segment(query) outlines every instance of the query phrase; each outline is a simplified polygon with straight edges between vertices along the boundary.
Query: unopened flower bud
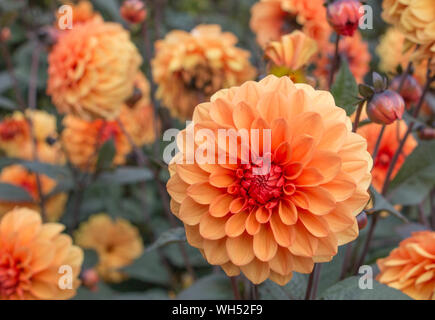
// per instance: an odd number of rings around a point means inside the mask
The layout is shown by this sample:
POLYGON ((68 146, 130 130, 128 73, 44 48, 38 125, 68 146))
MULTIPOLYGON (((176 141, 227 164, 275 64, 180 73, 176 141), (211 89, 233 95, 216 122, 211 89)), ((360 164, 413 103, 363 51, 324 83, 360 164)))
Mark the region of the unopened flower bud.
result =
POLYGON ((405 75, 405 79, 403 79, 403 75, 397 75, 391 83, 391 89, 398 92, 403 98, 407 106, 410 106, 410 104, 418 102, 422 94, 422 89, 415 78, 411 75, 405 75), (402 86, 400 92, 398 91, 402 80, 404 81, 402 86))
POLYGON ((126 21, 133 24, 137 24, 142 22, 146 19, 147 13, 144 3, 140 0, 127 0, 123 2, 123 3, 120 10, 121 15, 125 21, 126 21))
POLYGON ((97 289, 97 285, 99 281, 99 277, 98 274, 95 269, 87 269, 82 272, 81 277, 82 282, 85 287, 92 291, 96 291, 97 289))
POLYGON ((357 220, 359 230, 360 230, 364 229, 367 225, 368 221, 367 215, 365 211, 362 211, 357 217, 356 216, 357 220))
POLYGON ((367 115, 371 121, 380 124, 385 124, 387 125, 392 123, 396 120, 402 118, 404 112, 405 104, 403 98, 399 94, 394 91, 390 90, 386 90, 379 93, 374 94, 370 100, 367 106, 367 115))
POLYGON ((420 139, 423 140, 431 140, 435 139, 435 128, 427 127, 423 128, 418 132, 418 134, 420 139))
POLYGON ((10 29, 7 27, 3 27, 5 28, 0 29, 0 40, 3 41, 8 41, 10 39, 11 33, 10 29))
POLYGON ((327 19, 330 24, 339 35, 348 36, 352 36, 358 27, 359 20, 363 14, 362 6, 360 2, 356 0, 337 0, 327 5, 327 19))

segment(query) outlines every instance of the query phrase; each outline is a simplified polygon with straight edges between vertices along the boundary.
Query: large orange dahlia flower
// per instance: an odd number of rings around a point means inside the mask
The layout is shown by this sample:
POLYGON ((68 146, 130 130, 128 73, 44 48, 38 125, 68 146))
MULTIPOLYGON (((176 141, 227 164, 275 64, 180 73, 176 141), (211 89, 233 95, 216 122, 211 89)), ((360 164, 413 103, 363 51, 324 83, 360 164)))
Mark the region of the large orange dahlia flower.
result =
POLYGON ((61 36, 49 55, 49 61, 47 93, 52 97, 53 102, 61 113, 70 113, 88 120, 99 118, 113 119, 118 115, 125 100, 129 98, 133 91, 135 76, 141 63, 141 58, 136 48, 130 39, 129 33, 116 23, 108 23, 97 20, 93 20, 77 25, 73 29, 61 36))
POLYGON ((0 221, 0 300, 14 300, 18 299, 35 300, 56 300, 72 298, 76 294, 76 290, 80 283, 78 278, 83 260, 83 252, 78 246, 73 246, 71 238, 65 234, 60 234, 65 226, 55 223, 49 223, 43 224, 38 213, 32 210, 24 208, 16 208, 5 215, 0 221), (71 282, 65 281, 68 276, 71 282))
POLYGON ((222 32, 219 25, 200 25, 193 29, 190 33, 178 30, 168 33, 164 40, 157 41, 155 45, 156 55, 152 63, 154 80, 158 85, 157 96, 170 111, 172 115, 183 120, 191 118, 194 107, 198 104, 207 100, 218 90, 240 84, 255 77, 256 71, 249 61, 250 52, 236 47, 237 39, 234 34, 227 32, 222 32))
MULTIPOLYGON (((4 200, 0 201, 0 217, 17 206, 30 208, 31 209, 40 212, 39 202, 40 200, 38 191, 36 174, 31 172, 19 165, 11 165, 3 168, 0 172, 0 183, 5 183, 14 185, 22 188, 27 191, 31 198, 31 201, 17 202, 4 200)), ((39 174, 41 185, 41 189, 42 193, 45 197, 45 213, 48 221, 58 221, 63 214, 67 198, 67 193, 57 193, 47 197, 56 188, 56 181, 42 174, 39 174)))
POLYGON ((264 48, 269 41, 276 41, 283 35, 287 34, 295 30, 302 30, 305 34, 314 39, 320 44, 328 40, 332 30, 327 22, 326 11, 323 0, 261 0, 252 7, 252 15, 250 23, 251 29, 256 33, 258 43, 264 48))
POLYGON ((119 282, 125 279, 126 275, 119 271, 120 268, 127 266, 142 254, 143 250, 143 244, 138 229, 125 219, 112 220, 107 214, 98 214, 92 216, 88 222, 82 224, 75 235, 76 243, 83 248, 94 249, 98 254, 99 258, 99 262, 97 266, 97 270, 100 276, 107 282, 119 282))
MULTIPOLYGON (((358 31, 351 37, 347 37, 341 38, 339 45, 339 50, 340 58, 346 58, 349 64, 350 69, 357 82, 362 82, 365 75, 369 70, 369 68, 371 57, 368 46, 368 43, 363 40, 360 33, 358 31)), ((327 80, 330 72, 335 49, 333 43, 329 43, 320 48, 321 56, 317 63, 317 67, 313 73, 318 77, 322 88, 326 87, 327 80)))
MULTIPOLYGON (((374 164, 372 172, 372 183, 376 190, 381 191, 383 186, 390 163, 407 129, 407 124, 403 121, 396 121, 395 123, 386 126, 379 148, 374 164)), ((367 125, 363 126, 358 129, 358 133, 367 140, 368 150, 372 155, 382 126, 372 123, 367 125)), ((413 150, 416 146, 417 142, 411 134, 407 140, 393 170, 391 179, 395 176, 400 169, 406 158, 413 150)))
POLYGON ((404 240, 399 244, 399 247, 393 250, 388 257, 378 260, 377 263, 381 272, 377 277, 378 281, 401 291, 414 299, 421 300, 435 300, 435 232, 431 231, 421 231, 419 232, 414 232, 411 237, 404 240))
MULTIPOLYGON (((126 157, 132 149, 131 145, 122 130, 117 121, 108 121, 101 119, 91 121, 87 121, 75 116, 69 115, 63 119, 64 130, 62 131, 61 138, 67 157, 73 165, 85 171, 94 171, 100 147, 109 140, 113 139, 115 145, 116 151, 113 161, 113 165, 121 165, 125 163, 126 157)), ((123 108, 127 108, 125 105, 123 108)))
POLYGON ((36 144, 38 160, 45 162, 56 164, 64 163, 64 157, 60 145, 57 141, 57 131, 56 118, 44 111, 31 111, 27 110, 25 115, 32 121, 33 131, 32 133, 28 121, 22 112, 15 112, 10 116, 3 119, 0 123, 0 149, 9 157, 18 158, 26 160, 34 160, 34 144, 32 134, 34 135, 36 144))
POLYGON ((228 275, 235 276, 241 271, 253 282, 257 284, 269 278, 282 285, 289 281, 293 272, 311 273, 314 262, 328 262, 337 252, 337 247, 355 239, 359 233, 355 216, 363 209, 370 197, 367 192, 371 179, 370 171, 373 161, 368 153, 365 139, 351 132, 351 122, 342 108, 337 107, 331 94, 324 91, 318 91, 306 84, 293 84, 288 77, 277 78, 271 74, 259 82, 248 81, 241 86, 219 91, 207 102, 197 106, 193 116, 193 123, 178 136, 181 152, 177 154, 170 166, 171 177, 167 185, 171 200, 172 211, 185 225, 188 242, 199 249, 210 264, 221 266, 228 275), (206 146, 207 153, 206 159, 216 160, 222 154, 236 160, 233 164, 213 164, 191 159, 190 155, 195 151, 198 160, 203 154, 206 146), (207 129, 196 136, 195 145, 186 140, 192 130, 207 129), (228 129, 230 139, 216 139, 219 129, 228 129), (258 157, 266 158, 270 156, 270 166, 258 157), (251 157, 241 150, 252 151, 251 157), (243 139, 244 130, 249 135, 243 139), (270 133, 271 139, 263 139, 270 133))

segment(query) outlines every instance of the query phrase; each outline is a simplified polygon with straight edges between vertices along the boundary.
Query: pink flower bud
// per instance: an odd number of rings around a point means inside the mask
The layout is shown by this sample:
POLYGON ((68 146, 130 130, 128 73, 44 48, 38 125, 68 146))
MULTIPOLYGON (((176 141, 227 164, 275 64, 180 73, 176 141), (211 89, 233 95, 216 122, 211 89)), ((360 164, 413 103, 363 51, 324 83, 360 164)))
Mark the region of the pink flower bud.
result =
POLYGON ((362 5, 359 1, 355 0, 336 0, 327 6, 327 17, 330 24, 339 35, 348 36, 352 36, 358 27, 359 20, 363 15, 362 5))
POLYGON ((82 282, 85 287, 92 291, 96 291, 97 289, 97 285, 99 281, 99 277, 98 274, 95 269, 87 269, 82 272, 81 277, 82 282))
POLYGON ((140 0, 127 0, 123 2, 123 3, 120 10, 120 13, 124 20, 130 23, 134 24, 141 23, 146 19, 147 13, 144 3, 140 0))
POLYGON ((11 32, 9 28, 7 27, 3 27, 5 28, 0 29, 0 40, 5 42, 9 40, 11 36, 11 32))
POLYGON ((394 91, 390 90, 386 90, 375 94, 370 100, 367 106, 367 115, 371 121, 380 124, 390 124, 396 120, 402 118, 404 112, 405 104, 403 98, 399 94, 394 91))
POLYGON ((408 108, 412 104, 418 102, 422 94, 422 89, 415 78, 411 75, 405 75, 405 79, 400 92, 398 92, 399 87, 402 80, 403 75, 397 75, 393 80, 391 84, 391 89, 397 92, 402 96, 408 108))
POLYGON ((364 229, 367 225, 368 221, 367 215, 365 211, 363 211, 356 217, 357 221, 359 230, 360 230, 364 229))

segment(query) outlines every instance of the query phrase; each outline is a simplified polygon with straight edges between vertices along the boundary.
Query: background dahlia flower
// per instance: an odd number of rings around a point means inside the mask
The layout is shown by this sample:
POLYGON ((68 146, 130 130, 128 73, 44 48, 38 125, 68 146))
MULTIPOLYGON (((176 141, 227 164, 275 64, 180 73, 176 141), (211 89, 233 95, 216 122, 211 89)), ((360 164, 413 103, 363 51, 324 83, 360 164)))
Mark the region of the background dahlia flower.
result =
MULTIPOLYGON (((406 123, 402 120, 386 126, 377 154, 376 159, 373 159, 374 163, 372 171, 372 183, 376 190, 381 191, 382 187, 384 183, 387 171, 393 157, 399 145, 400 141, 403 137, 407 129, 406 123)), ((374 123, 370 123, 359 128, 357 132, 367 140, 368 150, 372 155, 382 126, 374 123)), ((398 159, 394 168, 391 179, 396 175, 406 158, 413 150, 417 146, 417 142, 411 134, 406 141, 403 150, 398 159)))
POLYGON ((388 257, 376 260, 381 273, 376 277, 378 281, 401 291, 414 299, 421 300, 435 300, 435 231, 421 231, 412 233, 412 236, 400 242, 399 247, 390 252, 388 257))
MULTIPOLYGON (((62 131, 61 138, 65 151, 67 157, 74 166, 85 171, 94 171, 98 156, 98 152, 102 145, 109 140, 113 139, 116 149, 116 153, 113 159, 113 165, 120 165, 125 163, 126 157, 132 148, 127 138, 123 132, 117 121, 108 121, 101 119, 91 121, 87 121, 75 116, 69 115, 63 119, 64 130, 62 131)), ((122 107, 127 110, 127 106, 122 107)))
MULTIPOLYGON (((101 15, 93 10, 93 6, 91 2, 86 0, 80 0, 76 5, 75 3, 68 1, 64 3, 70 6, 72 10, 72 27, 74 28, 78 25, 84 23, 94 20, 103 21, 103 19, 101 15)), ((62 25, 62 21, 63 13, 56 13, 56 27, 58 28, 62 25)), ((66 29, 62 31, 67 31, 70 29, 66 29)))
POLYGON ((133 92, 135 77, 142 60, 128 33, 120 24, 91 20, 91 21, 77 25, 73 29, 61 36, 50 53, 48 60, 49 64, 48 73, 47 93, 52 97, 52 101, 61 113, 69 113, 87 120, 98 118, 114 119, 119 113, 124 102, 133 92))
POLYGON ((25 208, 16 208, 5 215, 0 221, 0 300, 14 300, 18 299, 33 300, 56 300, 72 298, 76 294, 76 290, 80 283, 78 278, 83 260, 83 251, 78 247, 73 245, 70 236, 60 233, 65 229, 63 225, 55 223, 42 223, 38 212, 25 208), (65 272, 61 270, 61 266, 70 266, 72 271, 72 289, 62 289, 59 285, 65 272))
POLYGON ((189 165, 184 161, 190 152, 185 142, 186 130, 181 132, 179 138, 181 152, 177 154, 170 166, 171 177, 167 185, 173 213, 184 223, 188 242, 199 249, 210 264, 220 265, 229 276, 238 275, 240 271, 256 285, 269 278, 282 286, 292 278, 292 271, 310 273, 315 262, 329 262, 337 252, 337 247, 357 238, 358 228, 355 216, 359 214, 369 200, 368 189, 371 179, 370 171, 372 164, 365 139, 351 131, 351 122, 342 108, 336 107, 331 93, 318 91, 305 84, 293 84, 288 77, 277 78, 271 74, 259 82, 246 82, 242 86, 220 91, 211 97, 211 101, 196 106, 191 126, 195 129, 206 129, 215 134, 204 140, 197 137, 193 150, 201 154, 204 145, 212 151, 211 159, 216 159, 219 152, 237 158, 237 164, 202 164, 196 161, 189 165), (227 141, 214 139, 217 129, 259 129, 260 135, 258 140, 250 133, 248 140, 237 139, 237 148, 227 148, 227 141), (259 158, 263 146, 270 147, 271 161, 270 171, 262 175, 255 175, 256 171, 266 168, 259 158), (245 153, 239 152, 246 147, 257 154, 247 158, 245 153), (263 129, 271 129, 271 142, 260 138, 267 133, 263 129))
MULTIPOLYGON (((296 30, 289 34, 282 36, 279 41, 273 41, 269 42, 265 49, 265 57, 269 62, 269 69, 272 74, 277 71, 282 73, 286 72, 290 75, 306 66, 318 49, 316 42, 312 39, 300 31, 296 30)), ((291 77, 294 82, 305 82, 303 81, 296 81, 291 77)), ((302 75, 304 74, 302 70, 302 75)))
POLYGON ((16 111, 10 116, 4 118, 0 123, 0 148, 8 157, 29 160, 34 160, 34 145, 32 137, 33 132, 36 143, 38 160, 44 162, 55 164, 63 164, 65 160, 61 147, 57 140, 58 137, 57 132, 56 117, 44 111, 37 110, 33 111, 27 110, 26 114, 31 120, 33 128, 32 133, 28 122, 22 112, 16 111))
POLYGON ((279 40, 281 36, 290 33, 295 30, 301 30, 308 36, 316 40, 319 44, 327 42, 332 30, 327 21, 326 12, 323 0, 259 0, 252 8, 251 12, 252 14, 250 24, 251 28, 257 36, 257 41, 263 48, 267 45, 269 41, 279 40))
MULTIPOLYGON (((22 188, 28 192, 32 200, 30 201, 9 201, 5 199, 0 200, 0 217, 17 206, 24 207, 40 212, 39 202, 40 200, 37 185, 36 174, 30 172, 25 168, 19 165, 14 164, 3 168, 0 172, 0 183, 5 183, 14 185, 22 188)), ((54 189, 57 185, 56 181, 40 173, 41 189, 42 193, 45 197, 45 212, 47 220, 51 222, 56 221, 63 215, 67 197, 67 193, 57 193, 47 197, 54 189)))
POLYGON ((77 244, 83 248, 95 250, 99 257, 99 261, 96 270, 103 279, 108 282, 119 282, 127 278, 119 269, 130 264, 143 253, 143 244, 138 229, 127 220, 119 218, 114 220, 106 214, 98 214, 93 216, 86 222, 81 224, 74 237, 77 244))
POLYGON ((196 105, 209 99, 212 94, 221 89, 241 84, 246 81, 253 79, 256 73, 255 69, 249 62, 250 53, 235 46, 237 42, 236 36, 229 32, 222 32, 219 25, 199 25, 190 32, 176 30, 168 33, 163 40, 158 40, 155 45, 156 53, 152 63, 154 81, 158 84, 157 96, 170 111, 171 115, 181 120, 190 119, 196 105))

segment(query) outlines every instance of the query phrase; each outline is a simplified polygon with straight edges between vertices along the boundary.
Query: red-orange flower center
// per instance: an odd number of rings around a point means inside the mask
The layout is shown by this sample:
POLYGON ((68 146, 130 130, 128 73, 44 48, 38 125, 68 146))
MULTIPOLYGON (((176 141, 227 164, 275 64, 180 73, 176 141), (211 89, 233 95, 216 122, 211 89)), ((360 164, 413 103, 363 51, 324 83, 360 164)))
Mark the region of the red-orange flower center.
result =
POLYGON ((20 268, 18 263, 7 253, 3 253, 1 255, 0 264, 0 296, 9 296, 17 292, 19 296, 23 295, 19 288, 20 280, 20 268))
POLYGON ((1 140, 6 141, 14 139, 14 138, 19 135, 23 135, 27 132, 26 131, 23 121, 17 120, 10 119, 3 121, 0 125, 0 136, 1 140))

